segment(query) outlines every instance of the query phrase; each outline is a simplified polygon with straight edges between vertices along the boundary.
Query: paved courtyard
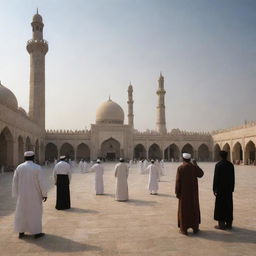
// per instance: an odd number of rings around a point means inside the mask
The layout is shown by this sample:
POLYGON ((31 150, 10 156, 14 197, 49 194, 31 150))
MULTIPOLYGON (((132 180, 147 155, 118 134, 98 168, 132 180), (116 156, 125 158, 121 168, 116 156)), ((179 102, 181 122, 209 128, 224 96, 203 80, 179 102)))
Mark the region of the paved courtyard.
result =
POLYGON ((159 196, 149 195, 147 189, 147 175, 139 175, 136 164, 130 169, 129 184, 129 202, 115 202, 114 197, 114 181, 113 164, 105 164, 105 196, 94 196, 93 173, 79 173, 76 169, 71 182, 71 199, 72 209, 64 211, 55 211, 55 188, 52 184, 51 169, 46 170, 49 183, 48 201, 44 203, 43 230, 47 236, 36 240, 29 236, 22 240, 17 238, 18 234, 13 232, 13 222, 15 206, 15 200, 11 198, 11 187, 12 173, 0 174, 0 255, 38 255, 42 256, 49 255, 99 255, 110 256, 114 255, 127 256, 175 256, 188 255, 227 256, 256 255, 256 167, 246 166, 236 166, 236 190, 234 194, 234 229, 230 231, 215 230, 213 227, 216 223, 213 219, 214 197, 212 193, 213 163, 203 163, 199 164, 205 172, 204 177, 199 180, 200 202, 202 221, 200 227, 201 231, 197 236, 190 232, 188 237, 182 235, 178 232, 177 223, 177 200, 174 194, 175 178, 178 163, 165 164, 166 176, 161 177, 159 196))

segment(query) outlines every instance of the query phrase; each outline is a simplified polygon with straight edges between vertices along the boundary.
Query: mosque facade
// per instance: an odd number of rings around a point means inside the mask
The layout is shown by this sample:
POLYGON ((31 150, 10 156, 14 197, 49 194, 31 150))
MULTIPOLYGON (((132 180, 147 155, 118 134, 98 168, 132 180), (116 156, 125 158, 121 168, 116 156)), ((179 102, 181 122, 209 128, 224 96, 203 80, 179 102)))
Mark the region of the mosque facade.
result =
POLYGON ((44 24, 41 15, 37 13, 33 17, 32 24, 32 39, 27 42, 27 50, 30 56, 30 84, 29 107, 28 114, 23 108, 19 107, 16 96, 6 87, 0 83, 0 165, 2 170, 12 170, 23 161, 24 150, 35 150, 37 161, 42 164, 46 161, 52 162, 61 155, 68 155, 71 159, 80 161, 80 159, 93 160, 99 157, 112 162, 120 157, 127 159, 157 158, 169 161, 180 161, 182 152, 191 153, 194 158, 200 161, 217 161, 219 151, 223 149, 228 151, 230 160, 237 163, 254 164, 256 157, 255 149, 256 141, 256 122, 246 123, 242 126, 210 133, 187 132, 174 129, 168 133, 165 118, 165 98, 164 77, 160 74, 156 93, 158 100, 156 108, 156 129, 152 131, 140 132, 134 128, 133 97, 133 88, 131 83, 128 87, 127 94, 128 124, 124 123, 124 112, 120 105, 110 99, 100 105, 96 112, 96 119, 89 130, 45 130, 45 57, 48 51, 48 43, 43 37, 44 24))

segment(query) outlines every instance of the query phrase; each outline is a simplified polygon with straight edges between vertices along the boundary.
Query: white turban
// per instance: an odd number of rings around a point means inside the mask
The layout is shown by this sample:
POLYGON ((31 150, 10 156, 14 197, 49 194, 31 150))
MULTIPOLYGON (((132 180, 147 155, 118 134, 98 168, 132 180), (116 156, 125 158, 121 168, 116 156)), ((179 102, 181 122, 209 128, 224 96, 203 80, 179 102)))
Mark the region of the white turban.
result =
POLYGON ((36 154, 32 151, 27 151, 24 153, 24 157, 31 157, 35 155, 36 154))
POLYGON ((183 158, 188 160, 191 159, 191 154, 187 153, 183 153, 182 156, 183 158))

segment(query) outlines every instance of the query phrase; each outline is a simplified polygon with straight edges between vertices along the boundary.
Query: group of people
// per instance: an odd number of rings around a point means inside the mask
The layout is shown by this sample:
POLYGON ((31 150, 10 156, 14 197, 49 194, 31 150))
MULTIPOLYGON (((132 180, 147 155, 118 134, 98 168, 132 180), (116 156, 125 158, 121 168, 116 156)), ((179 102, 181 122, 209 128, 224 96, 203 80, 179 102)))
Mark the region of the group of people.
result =
MULTIPOLYGON (((19 238, 25 237, 25 232, 33 234, 36 239, 45 235, 42 232, 42 202, 47 201, 47 188, 43 171, 41 167, 33 162, 35 155, 33 151, 28 151, 24 153, 25 162, 19 165, 14 172, 12 188, 13 196, 17 198, 14 226, 14 230, 19 233, 19 238)), ((191 160, 191 155, 187 153, 182 153, 183 163, 177 168, 175 192, 179 201, 178 208, 178 226, 182 234, 188 235, 188 229, 192 228, 194 233, 198 233, 200 221, 200 212, 198 190, 198 183, 197 179, 202 177, 204 174, 203 170, 198 166, 195 160, 191 160)), ((220 155, 222 160, 216 164, 215 169, 213 187, 213 192, 216 198, 215 203, 214 219, 218 221, 217 229, 231 229, 233 218, 233 201, 232 196, 234 189, 235 178, 234 177, 234 165, 227 160, 227 152, 221 150, 220 155)), ((57 193, 56 198, 56 210, 70 209, 70 193, 69 186, 71 179, 72 168, 66 156, 61 156, 59 161, 55 166, 53 170, 53 175, 57 193)), ((125 201, 129 200, 128 191, 128 185, 129 165, 121 158, 119 163, 115 167, 114 174, 116 179, 115 198, 118 201, 125 201)), ((147 167, 145 172, 149 173, 148 187, 150 194, 156 195, 158 191, 158 183, 160 179, 161 171, 153 159, 147 167)), ((95 187, 96 195, 104 195, 104 179, 103 181, 104 168, 99 159, 90 169, 95 172, 95 187)))

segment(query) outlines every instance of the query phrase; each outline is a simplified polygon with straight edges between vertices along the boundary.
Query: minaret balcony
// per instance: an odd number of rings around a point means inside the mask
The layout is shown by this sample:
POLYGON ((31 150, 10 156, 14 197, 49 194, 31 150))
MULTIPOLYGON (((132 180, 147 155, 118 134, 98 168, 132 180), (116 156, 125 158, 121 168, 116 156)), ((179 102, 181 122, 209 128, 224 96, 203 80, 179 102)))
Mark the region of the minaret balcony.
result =
POLYGON ((27 42, 27 47, 26 47, 28 52, 30 53, 34 51, 40 51, 45 54, 48 52, 48 43, 47 41, 43 39, 39 40, 35 39, 32 39, 27 42))

